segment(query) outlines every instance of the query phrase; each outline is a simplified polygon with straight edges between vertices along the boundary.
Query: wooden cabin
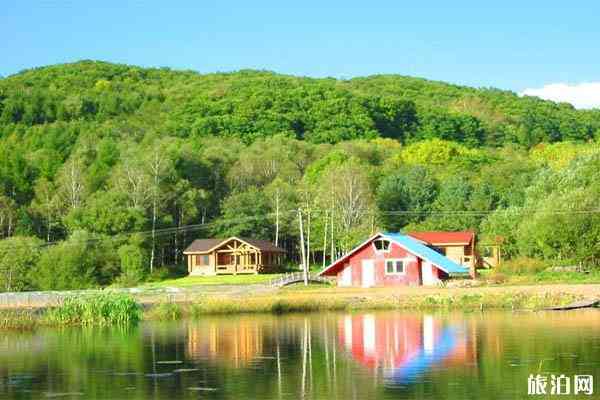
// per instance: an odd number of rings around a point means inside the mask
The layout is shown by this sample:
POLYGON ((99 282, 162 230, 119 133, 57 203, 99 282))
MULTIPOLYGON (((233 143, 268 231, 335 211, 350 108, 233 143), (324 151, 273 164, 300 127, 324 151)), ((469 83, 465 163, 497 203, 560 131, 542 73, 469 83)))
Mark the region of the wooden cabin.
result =
POLYGON ((231 237, 227 239, 196 239, 185 249, 183 254, 187 256, 188 275, 250 274, 277 271, 283 263, 285 251, 269 242, 264 240, 231 237))
POLYGON ((452 232, 436 231, 425 231, 423 232, 409 232, 408 235, 420 241, 424 244, 432 248, 460 265, 465 266, 472 270, 478 268, 491 268, 497 266, 500 262, 500 248, 501 238, 496 238, 496 244, 478 244, 475 232, 471 231, 456 231, 452 232), (481 255, 478 248, 484 253, 481 255))
POLYGON ((454 232, 432 231, 426 231, 424 232, 409 232, 408 235, 420 241, 460 265, 462 265, 471 269, 476 267, 478 263, 476 247, 476 234, 472 231, 460 231, 454 232))

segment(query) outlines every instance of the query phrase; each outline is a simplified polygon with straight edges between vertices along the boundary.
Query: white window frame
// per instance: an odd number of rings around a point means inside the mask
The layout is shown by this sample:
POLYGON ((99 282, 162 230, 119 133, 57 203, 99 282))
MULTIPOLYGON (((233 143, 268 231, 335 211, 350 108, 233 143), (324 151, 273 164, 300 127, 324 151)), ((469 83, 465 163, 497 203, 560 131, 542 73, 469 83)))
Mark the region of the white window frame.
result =
POLYGON ((403 258, 399 258, 397 259, 387 259, 385 260, 384 269, 385 275, 392 276, 397 276, 406 275, 406 272, 407 260, 403 258), (388 262, 394 262, 394 272, 388 272, 388 262), (401 262, 402 264, 402 272, 397 272, 396 270, 397 262, 401 262))
POLYGON ((389 239, 379 238, 374 240, 373 239, 372 246, 373 248, 376 253, 389 253, 391 249, 392 245, 392 243, 389 239), (384 241, 388 242, 388 244, 387 249, 377 249, 377 248, 374 243, 378 241, 384 241))

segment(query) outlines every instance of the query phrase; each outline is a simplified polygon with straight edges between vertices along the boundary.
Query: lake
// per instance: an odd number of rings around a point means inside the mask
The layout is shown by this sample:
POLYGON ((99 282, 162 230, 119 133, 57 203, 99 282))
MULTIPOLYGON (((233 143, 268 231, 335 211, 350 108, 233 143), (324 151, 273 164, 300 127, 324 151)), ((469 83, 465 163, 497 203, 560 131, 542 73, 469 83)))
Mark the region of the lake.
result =
MULTIPOLYGON (((375 312, 294 314, 281 316, 267 315, 207 316, 198 321, 146 322, 129 329, 72 328, 39 330, 25 333, 0 332, 0 399, 75 398, 128 399, 299 399, 500 399, 533 398, 527 394, 529 374, 546 375, 550 392, 550 374, 563 374, 571 379, 576 375, 594 375, 596 396, 600 377, 600 309, 563 312, 517 313, 502 312, 465 313, 375 312)), ((560 398, 591 398, 582 394, 560 398)))

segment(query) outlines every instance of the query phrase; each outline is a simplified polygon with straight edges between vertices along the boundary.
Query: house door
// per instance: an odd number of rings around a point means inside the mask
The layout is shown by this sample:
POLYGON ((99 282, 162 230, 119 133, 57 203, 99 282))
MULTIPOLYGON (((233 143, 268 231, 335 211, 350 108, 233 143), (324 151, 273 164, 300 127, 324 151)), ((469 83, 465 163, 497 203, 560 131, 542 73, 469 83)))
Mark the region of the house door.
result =
POLYGON ((371 287, 375 286, 375 269, 374 260, 362 260, 362 287, 371 287))
POLYGON ((426 286, 429 286, 436 285, 438 280, 435 273, 434 272, 434 268, 435 268, 431 263, 427 262, 423 262, 422 265, 422 284, 426 286))
POLYGON ((342 271, 341 277, 340 286, 352 286, 352 267, 348 264, 342 271))

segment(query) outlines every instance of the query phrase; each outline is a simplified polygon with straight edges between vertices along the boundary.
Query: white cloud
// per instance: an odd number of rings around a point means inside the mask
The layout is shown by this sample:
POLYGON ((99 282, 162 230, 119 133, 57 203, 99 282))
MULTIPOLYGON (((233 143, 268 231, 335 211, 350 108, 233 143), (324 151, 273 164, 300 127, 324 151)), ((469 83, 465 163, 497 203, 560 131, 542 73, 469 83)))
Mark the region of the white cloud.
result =
POLYGON ((588 108, 600 108, 600 82, 591 82, 587 83, 574 84, 556 83, 546 85, 541 88, 529 88, 524 90, 520 95, 536 96, 548 100, 559 102, 566 102, 571 103, 574 107, 583 109, 588 108))

